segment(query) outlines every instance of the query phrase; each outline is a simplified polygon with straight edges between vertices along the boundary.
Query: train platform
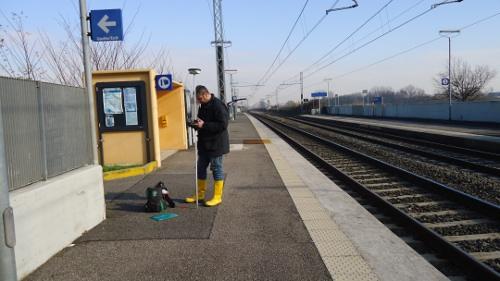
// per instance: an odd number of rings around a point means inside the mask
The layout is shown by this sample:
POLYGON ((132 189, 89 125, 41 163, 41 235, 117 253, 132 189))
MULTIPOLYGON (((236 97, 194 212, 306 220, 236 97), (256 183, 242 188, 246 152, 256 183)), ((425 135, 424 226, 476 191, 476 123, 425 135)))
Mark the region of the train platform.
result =
POLYGON ((448 280, 355 201, 271 131, 252 117, 242 115, 230 123, 231 152, 224 159, 226 178, 223 203, 217 207, 211 208, 182 203, 182 199, 194 191, 194 150, 180 151, 164 159, 162 168, 146 176, 105 182, 107 219, 67 247, 30 275, 24 280, 265 280, 448 280), (166 210, 179 216, 169 220, 157 222, 150 219, 152 214, 143 212, 145 188, 159 182, 164 180, 177 203, 177 207, 166 210))
POLYGON ((379 129, 385 129, 395 131, 405 131, 416 136, 424 137, 425 134, 431 140, 436 140, 441 137, 445 136, 457 141, 457 145, 463 145, 470 144, 471 146, 478 145, 484 148, 495 147, 500 144, 500 126, 492 124, 476 123, 469 122, 465 123, 451 122, 435 120, 406 120, 392 119, 368 118, 345 116, 319 115, 301 115, 308 118, 324 119, 346 124, 353 124, 362 127, 369 127, 379 129))

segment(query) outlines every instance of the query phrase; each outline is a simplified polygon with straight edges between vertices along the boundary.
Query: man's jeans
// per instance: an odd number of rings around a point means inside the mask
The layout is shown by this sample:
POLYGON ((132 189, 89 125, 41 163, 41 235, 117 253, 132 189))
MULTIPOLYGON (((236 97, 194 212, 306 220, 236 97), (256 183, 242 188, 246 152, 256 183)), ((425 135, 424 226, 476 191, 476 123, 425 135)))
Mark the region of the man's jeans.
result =
POLYGON ((216 157, 211 157, 213 158, 208 157, 205 155, 199 155, 198 158, 198 171, 197 175, 198 179, 207 179, 207 168, 209 164, 213 174, 214 180, 223 180, 224 178, 223 163, 223 155, 216 157))

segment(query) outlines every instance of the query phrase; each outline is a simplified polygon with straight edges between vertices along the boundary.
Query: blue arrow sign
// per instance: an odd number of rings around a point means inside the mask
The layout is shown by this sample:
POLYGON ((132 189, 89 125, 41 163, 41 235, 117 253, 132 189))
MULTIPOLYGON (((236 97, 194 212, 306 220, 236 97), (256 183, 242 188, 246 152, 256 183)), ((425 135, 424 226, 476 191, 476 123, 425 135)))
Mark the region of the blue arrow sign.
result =
POLYGON ((372 102, 375 104, 381 104, 382 102, 382 97, 380 96, 376 96, 372 98, 372 102))
POLYGON ((107 9, 105 10, 92 10, 90 13, 91 37, 92 41, 122 41, 123 39, 122 14, 120 9, 107 9))
POLYGON ((172 78, 172 74, 165 74, 163 75, 156 75, 155 78, 156 89, 159 90, 172 90, 173 88, 172 78))
POLYGON ((315 93, 311 93, 311 97, 326 97, 327 95, 327 93, 325 92, 313 92, 315 93))

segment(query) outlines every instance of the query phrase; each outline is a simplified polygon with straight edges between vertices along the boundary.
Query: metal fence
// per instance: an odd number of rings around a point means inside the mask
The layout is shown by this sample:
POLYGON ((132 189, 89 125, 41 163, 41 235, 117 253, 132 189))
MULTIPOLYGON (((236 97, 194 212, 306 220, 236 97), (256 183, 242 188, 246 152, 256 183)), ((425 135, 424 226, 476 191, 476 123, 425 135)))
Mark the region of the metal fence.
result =
POLYGON ((39 181, 44 180, 92 163, 92 159, 88 102, 84 89, 35 81, 31 81, 0 77, 0 111, 2 115, 4 130, 5 147, 9 181, 9 190, 17 189, 39 181))

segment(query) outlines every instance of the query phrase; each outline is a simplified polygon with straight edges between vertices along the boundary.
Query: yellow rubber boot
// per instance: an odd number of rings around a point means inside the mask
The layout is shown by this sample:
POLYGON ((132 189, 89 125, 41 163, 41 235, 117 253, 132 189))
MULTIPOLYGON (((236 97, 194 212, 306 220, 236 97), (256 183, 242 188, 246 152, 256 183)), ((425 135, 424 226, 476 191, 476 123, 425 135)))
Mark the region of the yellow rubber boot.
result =
MULTIPOLYGON (((201 179, 197 179, 198 187, 198 191, 197 198, 198 196, 198 201, 201 201, 205 199, 206 184, 206 180, 201 179)), ((185 202, 188 203, 194 203, 196 202, 196 198, 193 196, 191 197, 189 197, 185 198, 185 202)))
POLYGON ((205 203, 206 206, 211 207, 218 205, 222 202, 222 197, 224 182, 223 180, 216 180, 214 183, 214 194, 213 198, 205 203))

